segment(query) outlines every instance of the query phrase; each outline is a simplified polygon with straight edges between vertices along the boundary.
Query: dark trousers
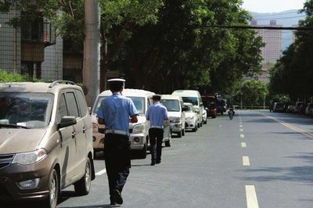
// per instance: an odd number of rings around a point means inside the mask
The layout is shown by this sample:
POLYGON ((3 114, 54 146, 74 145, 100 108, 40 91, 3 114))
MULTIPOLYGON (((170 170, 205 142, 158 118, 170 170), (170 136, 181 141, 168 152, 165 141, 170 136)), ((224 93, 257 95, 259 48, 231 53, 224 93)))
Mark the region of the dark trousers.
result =
POLYGON ((129 170, 131 166, 130 157, 130 148, 129 137, 124 135, 112 134, 105 134, 105 155, 104 153, 105 158, 105 162, 109 185, 110 196, 111 202, 117 190, 121 193, 126 182, 127 178, 129 174, 129 170))
POLYGON ((162 149, 163 135, 164 131, 163 129, 155 128, 150 128, 149 130, 149 134, 151 150, 151 161, 154 162, 160 162, 161 160, 162 149))

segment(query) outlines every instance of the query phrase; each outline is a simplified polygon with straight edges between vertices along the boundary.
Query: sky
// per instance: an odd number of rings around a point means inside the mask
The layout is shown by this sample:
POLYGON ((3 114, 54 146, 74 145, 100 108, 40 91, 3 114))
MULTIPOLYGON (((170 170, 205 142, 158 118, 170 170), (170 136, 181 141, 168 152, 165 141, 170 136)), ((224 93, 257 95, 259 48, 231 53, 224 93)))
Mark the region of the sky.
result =
POLYGON ((279 12, 292 9, 302 9, 303 7, 303 5, 306 0, 243 0, 243 8, 249 11, 254 12, 260 12, 264 13, 271 12, 269 13, 275 12, 279 12))

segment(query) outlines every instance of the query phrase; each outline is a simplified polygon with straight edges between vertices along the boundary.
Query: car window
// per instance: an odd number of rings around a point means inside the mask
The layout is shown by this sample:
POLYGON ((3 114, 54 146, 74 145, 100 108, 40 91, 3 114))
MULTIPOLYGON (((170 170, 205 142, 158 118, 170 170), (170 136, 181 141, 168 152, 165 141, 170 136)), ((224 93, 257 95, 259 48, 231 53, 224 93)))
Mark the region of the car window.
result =
POLYGON ((74 92, 67 92, 66 95, 66 101, 69 114, 69 116, 72 116, 79 117, 79 112, 77 102, 75 97, 74 92))
POLYGON ((59 123, 60 122, 62 117, 70 115, 68 113, 68 111, 65 99, 65 95, 63 93, 60 98, 60 100, 58 106, 57 119, 57 123, 59 123))
POLYGON ((86 116, 88 112, 88 109, 85 98, 82 92, 78 90, 75 90, 79 107, 81 114, 82 117, 86 116))

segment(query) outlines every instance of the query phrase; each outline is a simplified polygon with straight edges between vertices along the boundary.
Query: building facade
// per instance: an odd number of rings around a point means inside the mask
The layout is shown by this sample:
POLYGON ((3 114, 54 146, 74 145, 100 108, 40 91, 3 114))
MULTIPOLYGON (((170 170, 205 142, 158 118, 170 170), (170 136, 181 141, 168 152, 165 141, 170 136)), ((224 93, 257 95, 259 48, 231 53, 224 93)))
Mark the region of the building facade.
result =
MULTIPOLYGON (((281 57, 282 53, 282 32, 283 31, 279 30, 258 29, 256 32, 262 39, 265 44, 265 45, 262 49, 262 55, 263 59, 262 66, 262 72, 260 76, 258 78, 263 81, 265 82, 269 82, 269 69, 274 66, 277 60, 281 57)), ((258 25, 257 21, 252 19, 251 24, 253 26, 260 26, 260 27, 264 26, 269 27, 267 26, 274 27, 279 27, 282 25, 277 25, 276 21, 275 20, 271 20, 269 24, 270 25, 258 25)))

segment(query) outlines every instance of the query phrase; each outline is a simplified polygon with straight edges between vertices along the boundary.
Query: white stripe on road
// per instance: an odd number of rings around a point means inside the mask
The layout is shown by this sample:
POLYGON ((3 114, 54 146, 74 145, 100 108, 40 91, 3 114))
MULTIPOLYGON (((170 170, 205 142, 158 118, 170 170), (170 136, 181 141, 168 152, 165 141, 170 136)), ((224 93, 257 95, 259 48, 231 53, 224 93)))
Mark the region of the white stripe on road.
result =
POLYGON ((246 192, 246 196, 247 208, 259 208, 258 200, 257 197, 255 189, 255 186, 253 185, 247 185, 245 186, 246 192))
POLYGON ((240 128, 243 128, 243 126, 244 125, 240 124, 240 128))
POLYGON ((246 148, 247 146, 247 144, 245 142, 241 142, 241 146, 242 148, 246 148))
POLYGON ((243 166, 250 166, 250 161, 248 156, 243 156, 242 159, 243 166))
POLYGON ((240 138, 245 138, 245 135, 244 134, 240 134, 240 138))
POLYGON ((245 130, 241 129, 240 128, 240 132, 243 132, 245 130))
POLYGON ((96 176, 100 176, 106 173, 106 169, 104 169, 96 173, 96 176))

